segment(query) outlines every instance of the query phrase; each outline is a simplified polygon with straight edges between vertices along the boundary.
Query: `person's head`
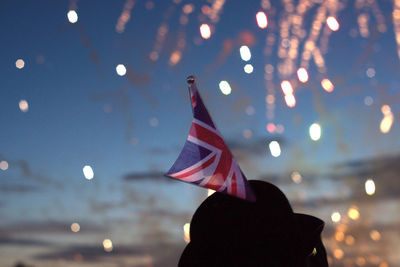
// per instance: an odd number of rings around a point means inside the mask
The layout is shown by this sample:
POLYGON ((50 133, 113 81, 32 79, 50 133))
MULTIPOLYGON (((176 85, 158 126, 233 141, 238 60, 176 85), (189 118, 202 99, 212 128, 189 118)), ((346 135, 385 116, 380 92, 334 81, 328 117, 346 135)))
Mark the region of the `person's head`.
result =
POLYGON ((324 224, 320 219, 307 215, 294 213, 285 195, 275 186, 267 182, 251 180, 250 184, 257 198, 256 202, 251 202, 220 193, 216 193, 207 198, 196 211, 192 219, 190 229, 190 242, 182 253, 179 263, 179 267, 194 266, 266 266, 287 267, 327 266, 326 253, 320 237, 324 224))

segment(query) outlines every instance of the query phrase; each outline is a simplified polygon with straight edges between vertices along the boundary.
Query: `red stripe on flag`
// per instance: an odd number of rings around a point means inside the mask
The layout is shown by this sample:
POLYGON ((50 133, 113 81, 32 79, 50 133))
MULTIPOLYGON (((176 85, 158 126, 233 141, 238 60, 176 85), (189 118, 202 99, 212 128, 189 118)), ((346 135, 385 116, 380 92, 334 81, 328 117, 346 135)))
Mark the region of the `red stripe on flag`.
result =
POLYGON ((177 175, 172 175, 173 177, 178 178, 184 178, 189 176, 201 170, 206 168, 210 165, 215 161, 216 155, 215 155, 212 157, 207 161, 203 164, 202 164, 198 167, 193 169, 193 170, 183 173, 185 174, 177 175))

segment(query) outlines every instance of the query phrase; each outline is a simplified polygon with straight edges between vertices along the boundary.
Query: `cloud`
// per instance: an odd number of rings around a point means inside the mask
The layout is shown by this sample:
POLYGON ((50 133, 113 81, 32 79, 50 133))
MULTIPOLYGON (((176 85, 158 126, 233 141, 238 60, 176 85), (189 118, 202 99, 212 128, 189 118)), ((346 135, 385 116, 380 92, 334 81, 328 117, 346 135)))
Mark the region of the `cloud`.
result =
POLYGON ((164 173, 159 171, 150 171, 148 172, 136 172, 127 174, 123 176, 123 179, 126 181, 150 181, 159 180, 169 182, 175 181, 172 179, 168 179, 168 177, 164 176, 164 173))
POLYGON ((38 187, 29 185, 17 184, 8 184, 4 185, 0 185, 0 192, 5 194, 10 193, 24 193, 37 192, 41 190, 38 187))
POLYGON ((8 237, 1 237, 0 235, 0 245, 6 245, 11 246, 9 245, 24 246, 40 246, 47 247, 55 245, 53 243, 41 240, 33 239, 20 238, 8 237))

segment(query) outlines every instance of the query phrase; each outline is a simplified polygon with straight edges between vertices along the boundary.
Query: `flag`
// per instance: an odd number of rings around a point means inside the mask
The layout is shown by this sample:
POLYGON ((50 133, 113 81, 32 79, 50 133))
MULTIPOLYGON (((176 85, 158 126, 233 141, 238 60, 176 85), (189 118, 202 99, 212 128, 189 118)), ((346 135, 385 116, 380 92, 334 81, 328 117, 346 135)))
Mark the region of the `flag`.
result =
POLYGON ((239 167, 221 135, 217 129, 200 96, 194 81, 194 77, 190 76, 187 80, 189 85, 190 98, 194 116, 187 140, 178 158, 171 168, 166 174, 166 176, 174 178, 203 187, 226 193, 233 196, 251 201, 255 201, 255 196, 247 180, 239 167))

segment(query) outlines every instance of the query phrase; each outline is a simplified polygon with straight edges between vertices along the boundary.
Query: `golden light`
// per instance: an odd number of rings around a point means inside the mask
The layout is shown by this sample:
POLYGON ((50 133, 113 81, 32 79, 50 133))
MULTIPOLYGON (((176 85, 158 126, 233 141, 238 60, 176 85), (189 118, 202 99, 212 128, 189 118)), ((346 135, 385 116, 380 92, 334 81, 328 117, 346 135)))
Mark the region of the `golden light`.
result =
POLYGON ((365 190, 368 195, 373 195, 375 192, 375 184, 373 180, 372 179, 368 179, 365 183, 365 190))
POLYGON ((327 80, 326 78, 322 80, 321 83, 322 88, 326 91, 330 93, 331 92, 334 90, 334 86, 332 82, 328 79, 327 80))
POLYGON ((250 64, 246 64, 244 67, 244 71, 248 74, 252 73, 254 69, 252 65, 250 64))
POLYGON ((310 138, 314 141, 318 141, 321 137, 321 126, 317 123, 313 123, 309 128, 309 132, 310 138))
POLYGON ((225 95, 227 95, 231 94, 232 89, 231 88, 228 82, 226 81, 221 81, 219 84, 220 91, 225 95))
POLYGON ((347 237, 346 235, 345 242, 346 244, 350 246, 354 244, 355 243, 355 239, 352 235, 348 235, 347 237))
POLYGON ((103 242, 103 246, 105 251, 107 252, 111 252, 113 249, 113 245, 111 240, 109 239, 104 239, 103 242))
POLYGON ((77 232, 81 231, 80 230, 80 225, 77 223, 72 223, 71 226, 71 231, 76 233, 77 232))
POLYGON ((336 241, 340 242, 344 240, 344 232, 340 231, 339 231, 335 233, 335 237, 336 241))
POLYGON ((184 237, 185 242, 188 243, 190 242, 190 223, 185 223, 183 227, 184 237))
POLYGON ((358 211, 357 207, 351 207, 348 211, 347 215, 353 220, 355 220, 359 219, 360 215, 359 211, 358 211))
POLYGON ((205 39, 209 39, 211 36, 211 29, 209 25, 207 24, 202 24, 200 27, 200 33, 202 38, 205 39))
POLYGON ((119 76, 124 76, 126 74, 127 70, 125 66, 126 65, 120 64, 119 63, 116 67, 116 71, 119 76))
POLYGON ((169 64, 172 66, 176 65, 181 59, 182 54, 181 51, 177 50, 173 52, 170 57, 169 64))
POLYGON ((251 58, 251 53, 249 47, 244 45, 245 46, 241 46, 239 50, 240 52, 241 59, 244 61, 249 61, 251 58))
POLYGON ((292 108, 295 107, 296 103, 296 100, 293 94, 289 94, 291 95, 285 95, 285 101, 288 107, 292 108))
POLYGON ((297 70, 297 76, 299 81, 303 83, 306 83, 307 82, 309 78, 307 70, 304 68, 302 67, 297 70))
POLYGON ((272 156, 275 157, 279 157, 281 154, 281 149, 279 143, 276 141, 271 141, 269 144, 269 148, 272 156))
POLYGON ((286 80, 285 80, 281 82, 281 88, 283 92, 285 95, 289 95, 293 94, 293 88, 290 82, 286 80))
POLYGON ((370 233, 370 238, 375 241, 379 241, 381 238, 381 234, 376 230, 372 230, 370 233))
POLYGON ((294 183, 298 184, 302 182, 302 177, 300 173, 296 171, 295 171, 291 173, 291 178, 294 183))
POLYGON ((1 161, 0 164, 0 169, 4 171, 8 169, 9 165, 7 161, 1 161))
POLYGON ((332 31, 336 31, 339 30, 340 26, 336 18, 332 16, 329 16, 326 20, 326 22, 328 26, 332 31))
POLYGON ((72 23, 72 24, 77 22, 78 20, 78 16, 75 10, 69 10, 67 14, 67 17, 70 23, 72 23))
POLYGON ((340 213, 336 211, 337 212, 333 212, 331 215, 331 219, 334 223, 338 223, 341 219, 341 217, 340 213))
POLYGON ((384 262, 380 263, 379 267, 389 267, 388 263, 384 262))
POLYGON ((90 180, 94 178, 94 173, 92 167, 88 165, 85 165, 83 168, 83 173, 86 179, 90 180))
POLYGON ((335 249, 333 252, 333 254, 336 259, 340 259, 343 258, 344 254, 343 250, 342 250, 338 248, 339 249, 335 249))
POLYGON ((19 105, 20 110, 23 112, 27 112, 29 108, 28 102, 25 100, 20 100, 19 105))
POLYGON ((381 108, 381 113, 382 111, 383 115, 387 116, 392 114, 390 106, 386 105, 383 105, 381 108))
POLYGON ((260 11, 258 12, 257 12, 256 16, 257 24, 259 28, 264 29, 268 26, 268 20, 266 15, 265 12, 261 11, 260 11))
POLYGON ((364 266, 366 262, 365 258, 361 257, 357 257, 356 262, 357 265, 360 266, 364 266))
POLYGON ((18 69, 22 69, 25 65, 25 64, 24 60, 20 59, 18 59, 17 61, 16 59, 15 65, 18 69))
POLYGON ((380 128, 381 132, 385 134, 389 132, 391 129, 393 123, 394 117, 391 111, 391 110, 390 106, 386 105, 383 105, 381 109, 382 112, 384 116, 380 124, 380 128))

